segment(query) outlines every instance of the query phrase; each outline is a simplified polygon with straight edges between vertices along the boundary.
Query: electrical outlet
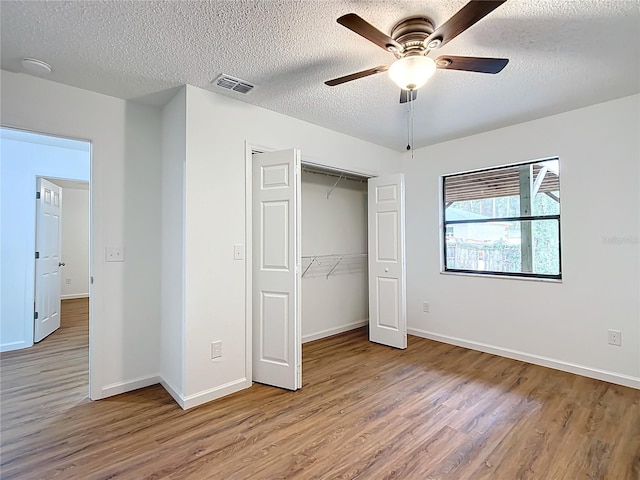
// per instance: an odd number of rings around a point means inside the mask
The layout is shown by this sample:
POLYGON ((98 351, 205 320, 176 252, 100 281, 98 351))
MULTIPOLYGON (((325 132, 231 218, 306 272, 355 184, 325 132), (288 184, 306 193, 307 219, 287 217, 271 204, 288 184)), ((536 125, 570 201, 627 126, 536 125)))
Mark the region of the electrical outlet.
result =
POLYGON ((66 278, 65 280, 65 284, 67 285, 71 285, 72 281, 71 283, 71 278, 66 278))
POLYGON ((220 341, 215 341, 211 343, 211 357, 212 359, 219 358, 222 356, 222 342, 220 341))
POLYGON ((429 302, 423 302, 423 312, 425 313, 429 313, 430 311, 430 306, 429 302))
POLYGON ((106 247, 106 255, 105 262, 124 262, 124 247, 106 247))
POLYGON ((608 332, 608 342, 610 345, 621 346, 622 339, 621 338, 621 332, 622 331, 609 329, 608 332))

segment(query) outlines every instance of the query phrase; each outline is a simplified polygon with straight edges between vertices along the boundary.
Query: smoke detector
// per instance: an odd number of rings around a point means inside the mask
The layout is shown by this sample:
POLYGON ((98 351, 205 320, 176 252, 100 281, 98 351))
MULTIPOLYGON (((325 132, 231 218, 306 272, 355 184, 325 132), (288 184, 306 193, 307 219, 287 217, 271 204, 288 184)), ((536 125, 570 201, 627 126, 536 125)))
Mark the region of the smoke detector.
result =
POLYGON ((52 67, 45 62, 34 58, 22 58, 21 63, 23 68, 30 73, 40 75, 44 75, 52 73, 52 67))

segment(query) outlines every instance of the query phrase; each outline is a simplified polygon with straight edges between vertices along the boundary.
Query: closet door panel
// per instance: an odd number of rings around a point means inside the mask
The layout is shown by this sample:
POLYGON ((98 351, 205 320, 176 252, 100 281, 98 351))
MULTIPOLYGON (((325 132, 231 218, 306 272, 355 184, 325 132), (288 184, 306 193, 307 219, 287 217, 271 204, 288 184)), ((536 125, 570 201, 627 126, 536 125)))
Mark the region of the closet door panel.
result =
POLYGON ((252 169, 252 192, 253 196, 252 215, 252 249, 253 253, 252 264, 252 368, 254 381, 291 390, 301 388, 301 336, 299 306, 299 214, 298 210, 300 190, 300 153, 295 150, 254 154, 252 169))
POLYGON ((404 211, 404 176, 400 174, 371 178, 368 183, 369 267, 369 332, 371 341, 402 349, 407 348, 406 293, 405 232, 404 211))

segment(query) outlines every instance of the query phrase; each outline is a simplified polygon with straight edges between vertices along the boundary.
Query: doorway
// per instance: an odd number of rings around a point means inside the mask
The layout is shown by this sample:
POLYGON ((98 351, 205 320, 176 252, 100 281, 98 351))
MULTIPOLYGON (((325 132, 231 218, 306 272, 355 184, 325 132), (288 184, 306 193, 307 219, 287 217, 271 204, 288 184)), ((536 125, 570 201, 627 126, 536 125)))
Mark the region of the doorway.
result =
POLYGON ((367 325, 369 316, 368 271, 368 207, 367 176, 310 165, 303 163, 301 175, 301 233, 302 237, 301 280, 301 307, 302 341, 304 343, 340 333, 367 325))
MULTIPOLYGON (((366 251, 314 254, 302 255, 301 218, 302 214, 301 190, 302 164, 299 151, 294 150, 277 152, 253 149, 248 144, 246 166, 246 244, 247 366, 248 378, 260 383, 294 390, 302 386, 301 352, 302 348, 301 303, 302 275, 333 260, 325 276, 326 281, 347 257, 353 268, 357 269, 357 261, 368 257, 367 250, 374 253, 373 258, 368 258, 368 284, 363 293, 368 296, 370 337, 372 341, 399 348, 406 348, 406 316, 404 222, 404 177, 400 174, 386 175, 368 180, 366 211, 366 251)), ((329 198, 337 183, 347 174, 354 176, 353 180, 365 179, 369 175, 343 171, 314 164, 306 164, 308 174, 313 167, 318 172, 337 174, 337 179, 327 193, 329 198)), ((330 328, 315 333, 320 338, 340 332, 330 328)), ((337 326, 344 331, 361 325, 337 326)))
MULTIPOLYGON (((2 303, 0 319, 1 352, 31 347, 34 343, 35 321, 37 300, 35 292, 36 276, 36 211, 37 204, 36 191, 37 179, 42 178, 61 183, 72 182, 76 187, 82 183, 86 200, 86 242, 85 247, 89 259, 91 248, 90 217, 90 199, 91 144, 87 141, 64 138, 0 126, 2 142, 1 180, 2 190, 0 205, 3 225, 1 243, 2 278, 1 287, 2 303)), ((90 296, 89 278, 91 266, 87 266, 83 278, 87 285, 83 294, 90 296)), ((62 279, 73 278, 63 274, 62 279)))

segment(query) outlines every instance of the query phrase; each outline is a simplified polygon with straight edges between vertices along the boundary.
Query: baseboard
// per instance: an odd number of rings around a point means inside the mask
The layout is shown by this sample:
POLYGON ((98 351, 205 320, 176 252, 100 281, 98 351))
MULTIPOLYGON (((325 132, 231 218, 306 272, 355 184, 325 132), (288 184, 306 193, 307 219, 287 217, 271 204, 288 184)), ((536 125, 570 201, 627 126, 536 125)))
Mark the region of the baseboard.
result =
POLYGON ((177 388, 163 378, 161 378, 160 383, 163 387, 178 404, 182 409, 185 409, 185 402, 183 396, 177 388))
POLYGON ((147 377, 141 377, 136 379, 115 383, 102 388, 102 394, 101 398, 105 398, 134 390, 161 383, 161 379, 160 376, 151 376, 147 377))
POLYGON ((0 352, 5 352, 27 348, 33 346, 33 342, 17 341, 19 342, 11 342, 0 345, 0 352))
POLYGON ((73 294, 61 295, 61 300, 76 299, 84 298, 88 298, 89 297, 89 293, 81 293, 79 294, 73 294))
POLYGON ((214 388, 185 397, 181 392, 170 383, 158 375, 158 376, 143 377, 129 381, 112 384, 102 388, 102 394, 101 398, 105 398, 138 389, 157 384, 161 384, 182 409, 189 409, 249 387, 252 385, 252 382, 242 378, 214 388))
POLYGON ((252 382, 243 377, 243 378, 238 379, 202 392, 184 397, 181 396, 182 402, 178 401, 181 407, 186 410, 236 392, 252 386, 252 382))
POLYGON ((408 334, 470 349, 492 354, 550 368, 604 381, 636 389, 640 389, 640 378, 579 365, 550 358, 486 344, 438 334, 413 328, 408 328, 408 334))
POLYGON ((312 341, 327 337, 342 333, 362 327, 368 324, 368 319, 336 327, 311 334, 306 335, 302 337, 302 343, 306 343, 312 341))

